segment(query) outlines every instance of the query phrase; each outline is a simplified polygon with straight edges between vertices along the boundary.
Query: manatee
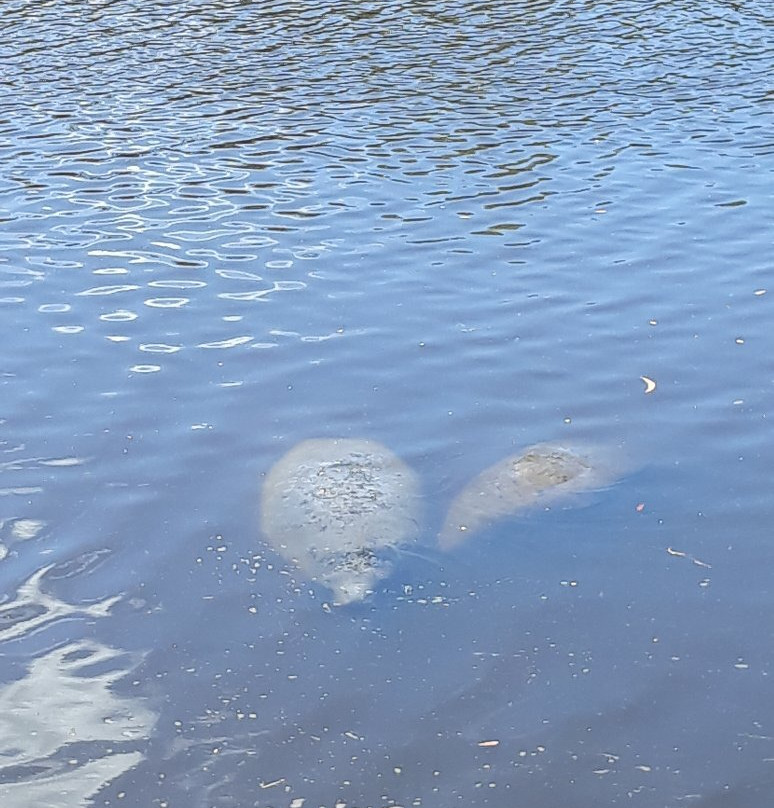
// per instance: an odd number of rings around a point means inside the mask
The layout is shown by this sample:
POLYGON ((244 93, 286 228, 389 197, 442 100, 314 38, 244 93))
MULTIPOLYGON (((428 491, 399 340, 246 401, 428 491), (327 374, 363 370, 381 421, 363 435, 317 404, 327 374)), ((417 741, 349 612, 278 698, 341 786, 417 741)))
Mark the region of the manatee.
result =
POLYGON ((269 543, 305 575, 329 588, 337 605, 362 600, 378 582, 390 573, 396 556, 395 549, 416 539, 418 527, 419 485, 415 473, 386 447, 374 441, 353 439, 311 439, 298 444, 276 463, 269 472, 263 485, 261 501, 261 528, 269 543))
POLYGON ((545 504, 579 492, 601 488, 610 482, 613 476, 613 468, 604 451, 552 443, 542 443, 529 447, 519 454, 510 456, 483 471, 466 486, 452 502, 439 537, 439 545, 446 550, 452 548, 487 525, 514 514, 530 506, 545 504))

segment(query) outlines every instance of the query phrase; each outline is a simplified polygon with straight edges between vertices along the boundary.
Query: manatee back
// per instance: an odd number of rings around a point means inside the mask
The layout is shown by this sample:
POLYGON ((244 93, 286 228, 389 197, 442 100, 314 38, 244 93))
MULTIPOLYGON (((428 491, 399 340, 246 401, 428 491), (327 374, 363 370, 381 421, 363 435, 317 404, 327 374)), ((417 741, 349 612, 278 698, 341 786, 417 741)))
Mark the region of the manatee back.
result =
POLYGON ((555 443, 542 443, 527 448, 522 453, 510 456, 484 470, 463 489, 452 502, 439 537, 441 548, 450 549, 489 524, 538 504, 546 504, 585 491, 602 488, 614 479, 614 464, 608 460, 608 452, 591 447, 571 446, 555 443))
POLYGON ((416 539, 418 520, 418 481, 414 472, 390 450, 375 441, 348 439, 312 439, 300 443, 277 462, 266 477, 261 495, 261 527, 266 538, 279 553, 296 564, 305 574, 333 588, 335 594, 357 593, 349 600, 362 598, 369 586, 388 573, 390 567, 381 551, 416 539))

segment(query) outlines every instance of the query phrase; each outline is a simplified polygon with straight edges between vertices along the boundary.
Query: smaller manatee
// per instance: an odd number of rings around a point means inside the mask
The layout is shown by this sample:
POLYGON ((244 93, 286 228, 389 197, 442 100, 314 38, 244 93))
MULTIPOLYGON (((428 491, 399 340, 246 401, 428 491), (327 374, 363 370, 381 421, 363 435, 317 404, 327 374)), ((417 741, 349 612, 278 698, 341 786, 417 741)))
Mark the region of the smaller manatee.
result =
POLYGON ((416 539, 418 518, 418 480, 413 471, 387 448, 374 441, 350 439, 313 439, 302 442, 292 449, 272 467, 263 485, 261 501, 261 527, 266 538, 281 555, 295 564, 301 572, 331 589, 335 603, 340 604, 362 600, 380 580, 391 572, 395 549, 416 539))
POLYGON ((572 494, 603 487, 611 481, 613 476, 612 468, 602 452, 586 448, 571 448, 557 443, 544 443, 529 447, 520 454, 508 457, 483 471, 459 493, 452 503, 439 537, 439 545, 445 549, 453 548, 485 526, 534 505, 547 503, 572 494))

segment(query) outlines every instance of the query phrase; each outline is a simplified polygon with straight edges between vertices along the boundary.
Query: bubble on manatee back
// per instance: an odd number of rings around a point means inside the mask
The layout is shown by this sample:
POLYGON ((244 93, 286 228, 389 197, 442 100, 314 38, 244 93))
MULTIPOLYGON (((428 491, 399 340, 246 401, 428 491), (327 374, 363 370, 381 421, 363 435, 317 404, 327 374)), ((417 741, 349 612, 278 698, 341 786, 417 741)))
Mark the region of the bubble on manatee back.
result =
POLYGON ((583 492, 603 488, 617 478, 619 465, 610 452, 601 448, 574 446, 552 443, 544 443, 529 447, 519 454, 510 456, 483 471, 466 486, 452 502, 439 537, 439 545, 445 549, 454 547, 486 526, 534 505, 542 505, 583 492))
POLYGON ((418 525, 419 484, 415 473, 386 447, 374 441, 350 439, 313 439, 302 442, 292 449, 272 467, 263 485, 261 500, 261 525, 264 536, 281 555, 296 565, 301 572, 331 589, 336 603, 342 604, 363 599, 392 570, 392 549, 416 540, 418 525))

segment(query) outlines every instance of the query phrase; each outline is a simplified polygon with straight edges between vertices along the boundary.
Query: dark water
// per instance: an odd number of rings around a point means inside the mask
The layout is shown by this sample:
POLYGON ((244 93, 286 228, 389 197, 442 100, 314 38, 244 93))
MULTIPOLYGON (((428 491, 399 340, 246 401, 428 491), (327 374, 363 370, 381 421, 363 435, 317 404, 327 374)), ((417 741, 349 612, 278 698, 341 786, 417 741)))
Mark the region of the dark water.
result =
POLYGON ((0 556, 0 795, 3 808, 90 806, 240 808, 251 806, 641 806, 755 808, 770 805, 774 776, 772 467, 772 222, 774 170, 771 8, 763 2, 298 3, 17 0, 4 4, 0 48, 0 556), (261 477, 290 447, 307 438, 338 435, 381 441, 412 466, 422 478, 425 512, 419 548, 401 557, 396 573, 363 604, 326 610, 326 594, 262 544, 256 521, 261 477), (483 468, 535 441, 578 439, 614 449, 626 468, 617 485, 584 499, 506 520, 450 553, 439 552, 434 539, 454 495, 483 468))

